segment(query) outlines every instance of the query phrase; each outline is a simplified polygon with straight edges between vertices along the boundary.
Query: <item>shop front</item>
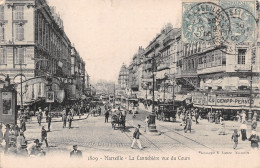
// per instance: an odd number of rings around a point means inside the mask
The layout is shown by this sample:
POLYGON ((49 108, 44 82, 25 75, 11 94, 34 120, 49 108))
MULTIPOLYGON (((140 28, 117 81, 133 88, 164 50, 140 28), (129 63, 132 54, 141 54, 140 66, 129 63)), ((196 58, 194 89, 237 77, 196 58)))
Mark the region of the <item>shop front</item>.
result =
POLYGON ((260 98, 255 96, 254 96, 250 102, 250 98, 249 94, 232 94, 234 95, 228 94, 223 94, 205 93, 195 92, 197 93, 192 93, 192 102, 194 107, 201 108, 205 112, 213 111, 213 112, 217 110, 222 112, 223 114, 229 116, 226 118, 233 118, 239 113, 243 110, 247 112, 251 109, 251 110, 257 114, 260 112, 260 98))

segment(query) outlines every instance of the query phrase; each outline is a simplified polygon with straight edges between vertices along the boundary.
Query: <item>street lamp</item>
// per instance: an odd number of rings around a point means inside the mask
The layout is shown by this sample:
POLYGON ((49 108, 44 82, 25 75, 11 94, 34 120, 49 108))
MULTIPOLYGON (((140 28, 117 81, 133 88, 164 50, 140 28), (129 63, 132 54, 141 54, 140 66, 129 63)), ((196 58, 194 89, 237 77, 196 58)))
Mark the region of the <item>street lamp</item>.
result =
POLYGON ((155 100, 155 93, 154 95, 155 89, 155 78, 156 72, 157 66, 156 68, 155 52, 155 46, 154 48, 154 55, 152 59, 152 65, 153 81, 153 88, 152 92, 153 90, 152 95, 153 95, 152 100, 152 112, 149 116, 150 120, 149 129, 150 132, 157 132, 155 121, 156 116, 155 111, 155 103, 154 98, 155 100))

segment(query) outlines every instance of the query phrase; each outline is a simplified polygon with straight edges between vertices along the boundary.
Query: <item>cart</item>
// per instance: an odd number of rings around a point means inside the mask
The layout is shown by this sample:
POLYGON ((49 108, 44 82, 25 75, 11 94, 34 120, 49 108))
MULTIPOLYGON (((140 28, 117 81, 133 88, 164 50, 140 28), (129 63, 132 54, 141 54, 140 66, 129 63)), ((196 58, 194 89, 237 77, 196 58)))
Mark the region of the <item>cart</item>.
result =
POLYGON ((116 128, 123 127, 124 130, 125 128, 125 119, 122 115, 114 114, 111 119, 112 119, 111 124, 113 129, 115 130, 116 128))

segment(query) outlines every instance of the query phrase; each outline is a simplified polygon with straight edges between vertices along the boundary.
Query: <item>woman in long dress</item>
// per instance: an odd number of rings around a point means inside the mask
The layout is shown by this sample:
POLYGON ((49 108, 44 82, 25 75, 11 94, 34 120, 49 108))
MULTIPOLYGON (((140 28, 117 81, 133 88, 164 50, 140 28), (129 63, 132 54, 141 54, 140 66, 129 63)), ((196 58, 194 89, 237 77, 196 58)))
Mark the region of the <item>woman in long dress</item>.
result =
POLYGON ((246 132, 247 128, 246 122, 244 121, 240 127, 242 138, 242 139, 244 142, 247 138, 246 132))

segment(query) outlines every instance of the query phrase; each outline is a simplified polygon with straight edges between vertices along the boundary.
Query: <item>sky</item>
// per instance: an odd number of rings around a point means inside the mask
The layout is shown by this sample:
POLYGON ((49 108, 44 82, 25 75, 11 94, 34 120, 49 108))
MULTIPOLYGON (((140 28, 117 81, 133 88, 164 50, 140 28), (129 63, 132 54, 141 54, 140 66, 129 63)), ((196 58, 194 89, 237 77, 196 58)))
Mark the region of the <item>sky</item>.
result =
POLYGON ((181 17, 181 4, 180 0, 49 0, 49 4, 56 7, 56 11, 60 14, 62 19, 63 19, 65 32, 75 46, 80 55, 86 63, 86 70, 90 76, 91 82, 96 82, 100 80, 113 81, 117 81, 120 69, 123 63, 129 65, 131 59, 140 46, 146 47, 153 38, 159 33, 163 26, 168 23, 172 23, 174 27, 180 27, 181 17))

